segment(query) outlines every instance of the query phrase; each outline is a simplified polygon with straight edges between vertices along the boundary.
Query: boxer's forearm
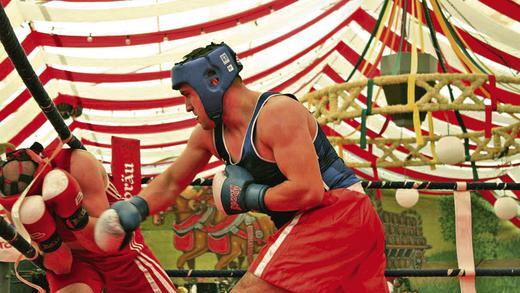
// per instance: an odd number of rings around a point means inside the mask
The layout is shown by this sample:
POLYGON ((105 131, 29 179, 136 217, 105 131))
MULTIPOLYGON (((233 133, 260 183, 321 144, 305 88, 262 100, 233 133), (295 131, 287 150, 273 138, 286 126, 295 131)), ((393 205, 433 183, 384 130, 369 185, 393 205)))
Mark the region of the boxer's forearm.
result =
POLYGON ((173 181, 170 176, 169 172, 165 172, 160 175, 150 182, 150 184, 143 189, 139 194, 147 202, 149 211, 149 216, 165 210, 172 206, 175 202, 177 197, 186 187, 189 182, 184 185, 185 186, 180 186, 173 181))
POLYGON ((268 189, 267 190, 264 199, 265 204, 268 209, 274 211, 291 211, 311 208, 321 203, 324 191, 323 186, 319 186, 307 184, 304 182, 297 182, 289 180, 268 189))

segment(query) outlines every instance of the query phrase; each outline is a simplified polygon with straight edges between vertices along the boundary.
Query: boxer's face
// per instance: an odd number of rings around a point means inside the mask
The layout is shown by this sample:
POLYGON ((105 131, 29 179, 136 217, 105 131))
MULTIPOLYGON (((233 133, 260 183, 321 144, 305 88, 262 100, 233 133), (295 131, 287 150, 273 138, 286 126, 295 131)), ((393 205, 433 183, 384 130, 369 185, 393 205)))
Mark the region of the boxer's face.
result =
POLYGON ((214 129, 215 125, 214 121, 209 118, 205 110, 201 100, 197 93, 192 87, 187 84, 182 84, 179 90, 181 94, 185 97, 185 104, 187 112, 192 112, 196 116, 197 122, 201 125, 203 129, 207 130, 214 129))

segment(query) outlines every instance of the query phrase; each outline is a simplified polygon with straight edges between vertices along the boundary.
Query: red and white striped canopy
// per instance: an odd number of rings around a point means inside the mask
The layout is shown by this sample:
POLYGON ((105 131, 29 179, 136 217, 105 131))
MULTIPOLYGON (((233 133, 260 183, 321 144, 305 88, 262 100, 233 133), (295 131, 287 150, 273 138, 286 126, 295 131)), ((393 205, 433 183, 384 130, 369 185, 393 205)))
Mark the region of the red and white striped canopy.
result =
MULTIPOLYGON (((152 176, 161 172, 180 154, 196 121, 193 116, 185 111, 184 102, 179 93, 171 89, 170 70, 174 62, 193 49, 214 42, 224 41, 237 51, 244 66, 242 77, 251 88, 260 91, 273 90, 292 93, 300 97, 312 90, 320 89, 345 80, 362 54, 380 14, 384 0, 258 0, 252 1, 230 0, 215 1, 205 0, 182 1, 174 0, 95 1, 28 1, 0 0, 31 63, 49 95, 57 104, 64 102, 83 106, 83 115, 65 120, 73 133, 110 171, 111 151, 110 147, 111 135, 141 140, 142 175, 152 176)), ((511 0, 491 1, 437 0, 447 17, 467 44, 469 52, 496 75, 518 76, 520 68, 520 5, 511 0)), ((28 92, 4 51, 0 47, 0 142, 9 142, 21 147, 29 146, 36 140, 47 146, 58 136, 28 92)), ((379 168, 379 178, 390 180, 473 180, 469 162, 456 166, 439 166, 433 171, 429 166, 417 167, 379 168)), ((492 161, 477 162, 479 177, 483 180, 520 181, 519 155, 492 161)), ((379 114, 367 119, 367 135, 373 137, 414 137, 414 131, 397 126, 379 114)), ((451 72, 466 72, 466 68, 458 59, 438 22, 434 21, 436 35, 451 72)), ((399 13, 407 2, 408 29, 423 30, 425 51, 435 55, 427 26, 419 26, 411 10, 410 0, 395 0, 399 13)), ((434 118, 435 134, 460 133, 460 128, 453 113, 435 113, 434 118)), ((360 119, 352 119, 336 125, 328 125, 329 130, 354 138, 359 137, 360 119)), ((471 131, 484 130, 485 113, 461 112, 466 127, 471 131)), ((396 52, 401 38, 401 28, 386 27, 397 40, 393 46, 381 39, 375 41, 374 48, 386 54, 396 52)), ((356 146, 348 146, 344 155, 350 161, 371 161, 378 153, 371 153, 356 146)), ((504 103, 520 105, 520 87, 498 85, 504 103)), ((494 126, 510 125, 517 119, 514 115, 493 113, 494 126)), ((223 166, 214 158, 200 176, 210 175, 223 166)), ((355 170, 362 178, 373 179, 372 168, 360 168, 355 170)), ((380 70, 377 66, 367 77, 357 70, 352 80, 380 75, 380 70)), ((377 63, 377 54, 366 54, 362 63, 377 63)), ((402 42, 409 47, 413 41, 409 34, 402 42)), ((384 98, 376 100, 379 105, 385 105, 384 98)), ((422 124, 423 131, 429 131, 426 122, 422 124)), ((407 157, 404 150, 399 156, 407 157)))

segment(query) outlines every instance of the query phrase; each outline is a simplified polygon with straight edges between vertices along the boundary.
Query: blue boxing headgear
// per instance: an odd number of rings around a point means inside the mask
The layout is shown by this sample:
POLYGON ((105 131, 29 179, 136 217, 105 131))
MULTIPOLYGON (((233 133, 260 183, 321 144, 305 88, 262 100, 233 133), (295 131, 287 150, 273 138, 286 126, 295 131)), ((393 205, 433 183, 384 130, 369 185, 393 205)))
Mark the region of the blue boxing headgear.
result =
POLYGON ((242 68, 242 64, 238 60, 234 51, 225 43, 221 43, 202 56, 196 56, 175 64, 172 70, 172 88, 178 90, 183 83, 190 85, 197 93, 200 98, 208 117, 216 123, 221 122, 223 107, 223 96, 231 84, 242 68), (212 84, 211 80, 218 80, 217 84, 212 84))

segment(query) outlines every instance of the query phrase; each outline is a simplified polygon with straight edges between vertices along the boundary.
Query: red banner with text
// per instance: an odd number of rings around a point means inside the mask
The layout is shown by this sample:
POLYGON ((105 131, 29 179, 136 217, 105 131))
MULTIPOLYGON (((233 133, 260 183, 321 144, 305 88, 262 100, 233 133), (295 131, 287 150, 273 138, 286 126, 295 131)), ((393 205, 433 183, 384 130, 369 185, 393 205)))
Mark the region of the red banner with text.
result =
POLYGON ((113 183, 119 192, 124 198, 128 198, 138 193, 141 188, 141 174, 140 151, 140 141, 136 139, 131 139, 112 136, 111 142, 112 146, 112 158, 111 167, 113 179, 113 183))

